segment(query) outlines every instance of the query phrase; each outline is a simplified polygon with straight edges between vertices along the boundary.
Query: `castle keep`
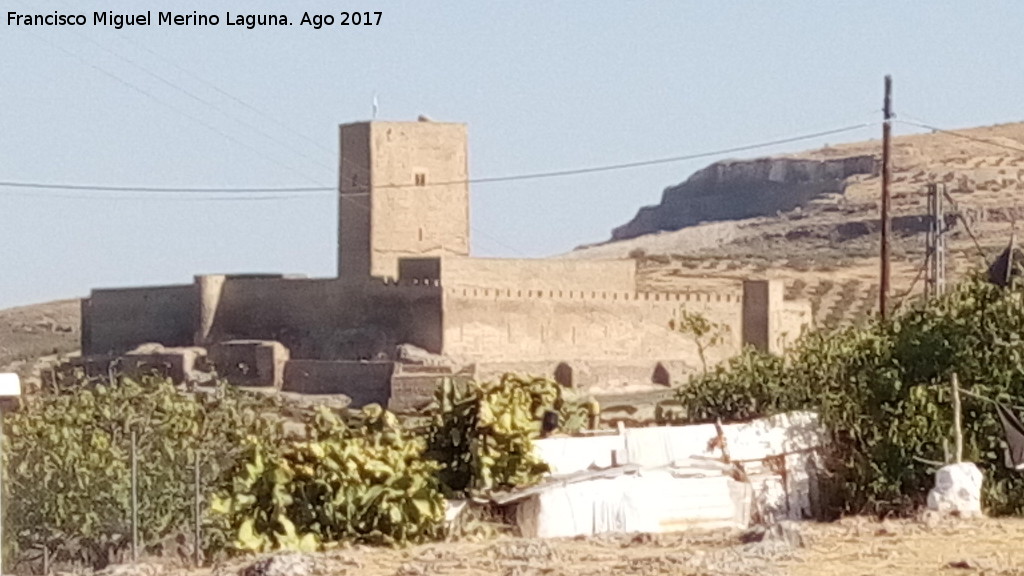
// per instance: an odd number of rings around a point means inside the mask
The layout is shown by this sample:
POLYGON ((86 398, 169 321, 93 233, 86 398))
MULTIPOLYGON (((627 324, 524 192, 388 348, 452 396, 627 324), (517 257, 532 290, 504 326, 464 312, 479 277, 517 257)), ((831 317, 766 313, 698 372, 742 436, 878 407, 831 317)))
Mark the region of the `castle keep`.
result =
POLYGON ((784 300, 782 281, 761 279, 681 277, 671 286, 646 284, 643 267, 633 260, 507 259, 470 257, 467 126, 447 123, 372 121, 340 126, 338 265, 337 278, 309 278, 278 275, 206 275, 184 285, 120 289, 95 289, 82 304, 82 357, 104 359, 126 354, 142 344, 204 348, 223 376, 300 392, 347 394, 357 403, 378 402, 402 405, 427 395, 438 374, 462 370, 486 379, 507 371, 550 376, 568 386, 612 390, 627 386, 676 383, 701 366, 695 341, 675 329, 682 309, 699 312, 726 329, 724 343, 707 350, 708 362, 721 361, 748 345, 776 351, 797 337, 811 319, 808 303, 784 300))

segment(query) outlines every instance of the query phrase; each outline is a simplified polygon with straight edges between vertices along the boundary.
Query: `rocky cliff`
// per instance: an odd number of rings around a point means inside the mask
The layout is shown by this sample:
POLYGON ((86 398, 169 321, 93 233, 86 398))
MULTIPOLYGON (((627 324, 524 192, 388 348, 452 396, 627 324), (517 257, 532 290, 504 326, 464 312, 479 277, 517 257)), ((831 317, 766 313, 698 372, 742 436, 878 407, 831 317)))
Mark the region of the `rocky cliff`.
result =
POLYGON ((847 178, 857 175, 870 175, 877 171, 877 163, 874 155, 857 155, 848 157, 822 160, 791 158, 768 158, 745 161, 732 161, 715 163, 695 173, 683 183, 668 188, 664 191, 660 205, 642 207, 635 217, 628 223, 615 229, 612 234, 612 240, 622 240, 660 231, 672 231, 703 222, 746 219, 761 216, 771 216, 800 207, 823 195, 844 192, 847 178))
MULTIPOLYGON (((879 282, 880 140, 838 144, 769 159, 717 163, 698 172, 684 182, 666 189, 659 205, 642 208, 631 222, 615 230, 613 241, 582 247, 563 256, 569 258, 635 258, 647 265, 643 283, 667 290, 686 290, 693 277, 713 276, 750 277, 765 275, 785 279, 788 297, 810 299, 816 323, 830 326, 865 318, 877 311, 879 282)), ((895 303, 921 291, 926 283, 926 233, 930 227, 928 189, 935 184, 944 192, 947 282, 991 268, 993 259, 1005 250, 1014 228, 1019 231, 1024 214, 1024 122, 893 137, 891 195, 891 290, 895 303)))

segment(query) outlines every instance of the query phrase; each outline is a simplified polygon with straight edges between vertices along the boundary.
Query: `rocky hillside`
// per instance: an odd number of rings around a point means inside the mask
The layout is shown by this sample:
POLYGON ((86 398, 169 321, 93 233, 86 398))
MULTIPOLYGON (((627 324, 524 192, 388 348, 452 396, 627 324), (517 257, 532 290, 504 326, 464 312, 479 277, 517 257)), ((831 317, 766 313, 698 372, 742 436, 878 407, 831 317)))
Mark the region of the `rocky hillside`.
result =
MULTIPOLYGON (((838 145, 786 156, 715 163, 665 191, 660 205, 642 208, 631 221, 615 229, 609 242, 583 247, 565 256, 571 258, 644 257, 646 279, 654 284, 682 286, 691 275, 735 275, 772 274, 786 279, 789 295, 812 299, 819 325, 855 320, 873 312, 877 302, 880 140, 866 142, 838 145)), ((950 278, 955 278, 983 265, 1007 245, 1013 220, 1024 215, 1024 151, 1024 134, 1024 122, 943 133, 920 134, 893 138, 893 293, 916 292, 922 289, 927 206, 926 185, 934 181, 945 186, 956 205, 948 205, 950 278)))
POLYGON ((80 300, 72 299, 0 310, 0 372, 16 371, 25 376, 36 359, 46 356, 73 352, 79 350, 80 310, 80 300))
POLYGON ((697 172, 681 184, 667 188, 659 205, 643 207, 630 222, 613 230, 612 240, 622 240, 667 230, 676 230, 706 222, 743 219, 785 212, 805 206, 810 202, 830 194, 843 194, 848 180, 855 176, 876 174, 879 165, 874 155, 857 155, 837 159, 819 160, 795 158, 767 158, 748 161, 719 162, 697 172))

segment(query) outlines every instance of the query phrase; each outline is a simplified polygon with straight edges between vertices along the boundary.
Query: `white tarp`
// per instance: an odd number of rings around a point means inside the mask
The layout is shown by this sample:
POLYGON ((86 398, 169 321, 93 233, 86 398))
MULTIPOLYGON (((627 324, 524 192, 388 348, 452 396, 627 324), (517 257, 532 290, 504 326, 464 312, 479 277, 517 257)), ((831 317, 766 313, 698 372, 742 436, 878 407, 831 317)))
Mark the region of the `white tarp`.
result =
POLYGON ((532 496, 517 506, 517 522, 524 537, 554 538, 607 533, 650 533, 671 532, 694 528, 746 527, 749 517, 750 487, 727 476, 714 476, 699 478, 678 478, 669 470, 658 470, 555 486, 532 496))
MULTIPOLYGON (((669 466, 694 457, 721 458, 720 449, 709 450, 709 443, 718 436, 714 424, 635 428, 625 429, 622 434, 587 437, 560 437, 535 440, 537 454, 551 467, 553 474, 560 475, 611 466, 613 451, 624 451, 623 458, 618 464, 635 464, 645 468, 653 468, 669 466)), ((768 457, 808 450, 822 445, 824 436, 817 414, 810 412, 792 412, 745 423, 724 425, 723 430, 732 460, 761 460, 768 457)))
POLYGON ((732 461, 743 461, 750 478, 750 485, 734 481, 717 463, 723 453, 711 443, 719 436, 713 424, 625 429, 614 435, 536 440, 538 455, 551 467, 553 475, 560 476, 611 467, 614 452, 617 465, 638 465, 640 472, 613 478, 595 478, 543 488, 520 504, 518 514, 523 534, 542 537, 569 536, 607 532, 665 532, 688 528, 744 525, 749 519, 752 504, 767 517, 800 519, 811 514, 815 462, 813 451, 824 444, 824 435, 816 413, 794 412, 741 424, 723 425, 723 431, 732 461), (785 465, 785 474, 772 466, 785 465), (767 461, 775 457, 777 461, 774 465, 767 461))
POLYGON ((553 475, 565 475, 592 469, 608 468, 612 466, 612 452, 624 453, 625 441, 623 436, 616 434, 587 437, 559 437, 540 439, 534 442, 536 452, 541 459, 548 464, 553 475))
POLYGON ((732 460, 760 460, 767 457, 809 450, 823 445, 825 436, 817 414, 810 412, 791 412, 740 424, 722 426, 732 460))
POLYGON ((710 455, 708 445, 717 435, 713 424, 676 427, 662 427, 632 428, 624 430, 626 449, 626 459, 628 463, 650 468, 667 466, 694 456, 710 455))

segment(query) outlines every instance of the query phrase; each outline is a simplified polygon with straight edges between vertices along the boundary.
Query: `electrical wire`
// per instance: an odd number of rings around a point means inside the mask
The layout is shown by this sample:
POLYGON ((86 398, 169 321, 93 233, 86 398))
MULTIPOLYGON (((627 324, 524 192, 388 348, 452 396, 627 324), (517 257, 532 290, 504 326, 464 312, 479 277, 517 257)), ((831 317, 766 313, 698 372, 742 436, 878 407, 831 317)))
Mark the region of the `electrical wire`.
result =
POLYGON ((894 118, 893 121, 908 125, 926 129, 989 145, 998 147, 1024 154, 1024 148, 1020 148, 994 141, 969 135, 961 132, 941 128, 927 123, 910 120, 903 120, 899 118, 894 118))
POLYGON ((256 187, 252 188, 240 187, 236 188, 228 187, 161 187, 90 185, 0 181, 0 187, 31 189, 42 189, 105 192, 138 192, 161 193, 195 193, 199 194, 220 193, 281 193, 298 194, 321 193, 325 191, 332 191, 336 188, 323 186, 307 187, 256 187))
POLYGON ((90 68, 104 75, 118 83, 139 93, 167 108, 172 110, 205 128, 238 145, 249 150, 279 166, 297 174, 308 181, 316 182, 303 172, 268 155, 244 141, 234 137, 199 117, 161 98, 149 90, 143 88, 113 72, 86 59, 82 56, 63 47, 28 29, 28 33, 41 42, 81 62, 90 68))
MULTIPOLYGON (((838 134, 873 126, 879 122, 870 122, 796 136, 704 152, 638 161, 562 170, 517 174, 511 175, 429 183, 419 186, 412 184, 383 184, 349 188, 340 196, 366 195, 372 190, 448 186, 507 182, 564 177, 637 168, 704 158, 774 146, 838 134)), ((333 192, 337 189, 333 187, 268 187, 246 188, 212 187, 143 187, 4 181, 0 181, 0 187, 17 188, 93 191, 128 191, 158 193, 283 193, 289 194, 319 192, 333 192)))

